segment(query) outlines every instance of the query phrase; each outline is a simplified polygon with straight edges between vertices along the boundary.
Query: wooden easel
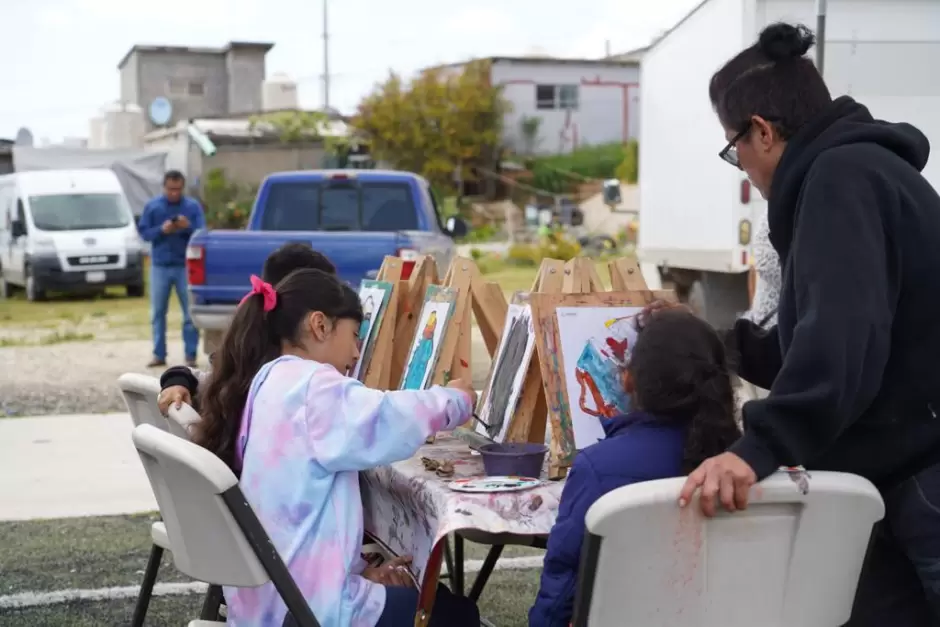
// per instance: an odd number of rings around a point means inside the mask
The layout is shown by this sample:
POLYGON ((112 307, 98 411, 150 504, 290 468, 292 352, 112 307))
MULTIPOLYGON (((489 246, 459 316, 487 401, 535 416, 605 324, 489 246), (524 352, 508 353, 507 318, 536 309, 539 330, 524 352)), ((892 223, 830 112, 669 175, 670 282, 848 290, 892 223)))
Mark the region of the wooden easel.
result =
MULTIPOLYGON (((537 367, 540 374, 531 376, 532 380, 538 381, 540 390, 534 392, 528 388, 524 388, 524 394, 535 394, 533 418, 529 420, 529 441, 543 441, 545 431, 545 419, 539 424, 540 399, 545 405, 544 415, 551 416, 551 432, 549 478, 558 479, 565 477, 571 460, 563 449, 560 437, 562 432, 561 425, 557 423, 557 409, 548 412, 551 397, 558 398, 563 391, 556 389, 544 379, 544 369, 554 355, 544 354, 540 344, 537 367), (543 396, 538 398, 539 391, 543 396)), ((670 291, 650 292, 635 259, 621 258, 608 263, 607 267, 614 293, 624 295, 625 305, 645 304, 655 299, 675 299, 675 294, 670 291)), ((561 294, 589 294, 606 292, 592 260, 584 258, 576 258, 564 264, 561 294)), ((525 427, 524 421, 519 427, 520 431, 525 427)), ((526 386, 530 379, 527 375, 526 386)), ((540 292, 544 294, 553 292, 540 292)))

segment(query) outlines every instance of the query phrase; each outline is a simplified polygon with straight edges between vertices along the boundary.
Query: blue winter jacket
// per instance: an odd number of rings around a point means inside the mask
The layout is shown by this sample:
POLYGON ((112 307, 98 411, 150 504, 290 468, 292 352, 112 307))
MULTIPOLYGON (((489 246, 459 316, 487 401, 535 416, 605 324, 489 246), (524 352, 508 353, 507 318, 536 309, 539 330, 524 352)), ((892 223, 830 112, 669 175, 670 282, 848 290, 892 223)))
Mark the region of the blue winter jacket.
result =
POLYGON ((622 486, 640 482, 680 476, 685 436, 685 427, 655 420, 647 414, 635 412, 605 421, 606 439, 584 449, 578 453, 568 475, 561 499, 558 518, 550 533, 538 595, 529 613, 529 627, 568 627, 572 618, 582 542, 585 534, 585 516, 591 505, 604 494, 622 486))

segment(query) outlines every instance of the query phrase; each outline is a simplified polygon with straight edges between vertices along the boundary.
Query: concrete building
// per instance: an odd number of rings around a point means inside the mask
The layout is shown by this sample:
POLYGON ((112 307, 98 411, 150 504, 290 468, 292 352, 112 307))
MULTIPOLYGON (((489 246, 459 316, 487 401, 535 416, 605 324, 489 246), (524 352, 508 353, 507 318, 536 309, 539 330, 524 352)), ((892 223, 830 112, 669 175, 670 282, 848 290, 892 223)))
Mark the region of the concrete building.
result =
MULTIPOLYGON (((534 56, 530 57, 491 57, 491 83, 503 87, 504 96, 512 107, 504 119, 504 141, 516 150, 543 153, 565 153, 582 144, 596 144, 627 141, 639 137, 639 62, 635 59, 620 60, 616 59, 584 60, 534 56), (532 118, 540 119, 535 146, 530 146, 522 127, 532 118)), ((438 69, 461 71, 465 63, 442 66, 438 69)))
POLYGON ((159 97, 167 98, 172 106, 172 114, 168 126, 172 126, 179 121, 200 117, 218 116, 262 110, 262 84, 265 78, 265 57, 274 44, 251 42, 231 42, 222 48, 134 45, 119 63, 122 102, 135 104, 144 110, 146 131, 154 130, 155 126, 146 114, 152 102, 159 97))

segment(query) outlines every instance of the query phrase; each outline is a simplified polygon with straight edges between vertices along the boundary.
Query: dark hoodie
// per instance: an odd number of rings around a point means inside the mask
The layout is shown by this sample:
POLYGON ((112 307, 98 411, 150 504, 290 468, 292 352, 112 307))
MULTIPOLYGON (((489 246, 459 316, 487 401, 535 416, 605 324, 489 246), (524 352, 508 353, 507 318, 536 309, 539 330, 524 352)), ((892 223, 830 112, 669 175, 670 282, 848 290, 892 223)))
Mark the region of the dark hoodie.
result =
POLYGON ((784 266, 777 327, 764 333, 743 320, 734 329, 741 356, 741 376, 773 391, 768 398, 744 405, 745 435, 733 448, 763 479, 783 464, 860 474, 883 489, 940 460, 940 364, 940 197, 920 173, 929 158, 929 140, 913 126, 874 121, 867 108, 843 96, 790 139, 774 175, 768 206, 771 241, 784 266))

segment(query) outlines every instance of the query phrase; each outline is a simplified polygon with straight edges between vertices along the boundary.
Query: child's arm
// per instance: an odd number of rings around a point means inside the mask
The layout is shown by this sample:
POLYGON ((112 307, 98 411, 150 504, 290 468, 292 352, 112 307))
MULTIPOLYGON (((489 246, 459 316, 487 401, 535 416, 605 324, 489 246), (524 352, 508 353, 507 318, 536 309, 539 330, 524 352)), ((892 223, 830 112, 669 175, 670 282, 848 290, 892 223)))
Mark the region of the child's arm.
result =
POLYGON ((436 386, 428 390, 417 390, 384 392, 365 387, 361 382, 344 376, 330 368, 318 368, 309 381, 306 396, 308 441, 312 450, 313 461, 329 472, 365 470, 411 457, 432 433, 455 428, 469 420, 472 410, 471 399, 463 391, 436 386))
POLYGON ((585 517, 589 508, 599 497, 599 481, 588 459, 582 455, 578 455, 569 473, 561 497, 558 518, 550 533, 540 584, 535 603, 529 613, 529 627, 567 627, 572 619, 582 543, 585 532, 585 517))

